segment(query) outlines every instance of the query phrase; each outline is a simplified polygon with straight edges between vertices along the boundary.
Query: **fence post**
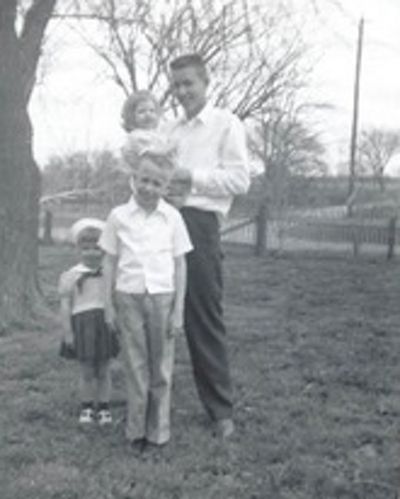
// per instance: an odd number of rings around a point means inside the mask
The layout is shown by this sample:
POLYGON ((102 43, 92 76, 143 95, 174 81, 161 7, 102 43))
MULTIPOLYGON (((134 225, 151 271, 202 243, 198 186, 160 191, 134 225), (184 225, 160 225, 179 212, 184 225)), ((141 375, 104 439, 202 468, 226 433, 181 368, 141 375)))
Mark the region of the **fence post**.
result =
POLYGON ((394 216, 389 219, 388 230, 388 244, 387 259, 390 260, 393 258, 394 254, 396 238, 396 228, 397 218, 398 217, 394 216))
POLYGON ((52 231, 53 223, 53 215, 51 211, 51 210, 46 208, 44 211, 43 228, 43 243, 46 245, 52 245, 53 243, 52 231))
POLYGON ((359 238, 358 227, 353 227, 352 234, 353 255, 355 258, 359 257, 360 251, 360 243, 359 238))
POLYGON ((260 206, 259 210, 256 217, 256 230, 255 253, 257 256, 261 256, 265 255, 267 248, 267 232, 268 210, 267 204, 264 200, 260 206))

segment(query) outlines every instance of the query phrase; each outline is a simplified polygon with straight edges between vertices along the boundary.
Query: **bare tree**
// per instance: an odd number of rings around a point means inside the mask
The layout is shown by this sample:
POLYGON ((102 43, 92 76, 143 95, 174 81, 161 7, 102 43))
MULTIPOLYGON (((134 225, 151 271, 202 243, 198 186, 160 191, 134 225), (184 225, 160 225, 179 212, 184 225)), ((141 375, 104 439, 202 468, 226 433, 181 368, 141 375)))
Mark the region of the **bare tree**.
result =
POLYGON ((306 125, 299 112, 289 112, 282 107, 277 107, 264 115, 264 119, 257 121, 250 138, 250 148, 252 152, 264 166, 266 187, 265 194, 269 212, 280 212, 287 206, 287 190, 289 177, 294 175, 305 176, 318 176, 326 174, 327 166, 324 160, 325 149, 316 132, 306 125))
POLYGON ((229 103, 244 117, 249 115, 272 95, 282 90, 284 81, 295 84, 297 74, 295 63, 300 52, 295 37, 287 44, 285 30, 281 30, 282 51, 275 50, 279 36, 278 21, 284 19, 283 15, 267 16, 261 2, 231 2, 220 8, 212 0, 139 1, 91 0, 86 3, 71 1, 61 6, 67 10, 55 13, 56 0, 3 0, 0 4, 0 93, 2 105, 0 124, 0 165, 2 177, 0 197, 0 315, 4 327, 16 317, 21 319, 30 312, 37 297, 37 266, 38 254, 37 239, 40 178, 32 153, 32 130, 27 108, 34 85, 46 29, 52 16, 66 18, 73 10, 75 30, 77 19, 98 23, 91 29, 80 29, 81 35, 105 61, 118 85, 127 93, 139 87, 154 88, 165 102, 171 100, 167 82, 167 64, 169 59, 183 50, 195 50, 201 52, 215 72, 213 92, 217 100, 229 103))
POLYGON ((264 158, 266 177, 265 198, 260 200, 262 210, 269 201, 268 191, 274 194, 273 206, 278 206, 278 198, 284 199, 285 180, 290 171, 286 164, 296 157, 297 169, 312 165, 319 168, 322 164, 316 151, 320 145, 316 138, 297 120, 287 118, 290 108, 303 87, 309 71, 305 45, 300 27, 296 26, 292 11, 283 2, 267 3, 261 0, 249 0, 217 2, 210 0, 149 0, 145 2, 134 2, 107 0, 91 0, 70 18, 70 25, 106 64, 110 75, 126 94, 139 88, 150 88, 158 95, 165 108, 175 110, 168 84, 168 61, 182 52, 192 51, 199 52, 207 62, 213 77, 209 94, 217 105, 228 106, 243 120, 257 120, 262 131, 268 121, 268 137, 263 133, 259 136, 264 142, 263 147, 270 147, 271 132, 280 141, 273 146, 280 150, 279 159, 264 158), (270 122, 271 109, 278 108, 280 117, 279 122, 270 122), (96 30, 88 32, 88 23, 96 23, 96 30), (275 133, 275 126, 279 125, 279 133, 275 133))
POLYGON ((37 265, 38 253, 37 242, 38 220, 38 203, 40 187, 39 173, 32 154, 32 129, 27 109, 30 98, 35 82, 35 76, 46 28, 55 7, 56 0, 33 0, 18 17, 18 0, 1 0, 0 5, 0 98, 1 105, 0 126, 0 313, 0 329, 4 330, 9 324, 16 320, 22 321, 32 309, 32 305, 37 295, 37 265))
POLYGON ((372 129, 362 131, 359 148, 359 171, 364 174, 371 175, 376 179, 382 193, 385 189, 385 184, 384 180, 385 172, 390 161, 396 154, 400 152, 400 131, 394 130, 371 128, 372 129))
POLYGON ((323 158, 325 149, 316 132, 306 125, 299 109, 290 102, 281 103, 264 114, 253 124, 251 133, 249 135, 249 148, 254 159, 263 165, 264 173, 262 179, 263 185, 257 220, 257 242, 256 253, 263 254, 266 250, 266 226, 269 218, 280 218, 288 207, 290 178, 295 175, 307 177, 326 174, 327 166, 323 158))
POLYGON ((109 74, 126 94, 141 88, 151 88, 168 108, 173 107, 168 82, 168 64, 171 58, 185 51, 201 52, 213 75, 210 91, 216 104, 227 105, 242 118, 254 115, 275 96, 300 86, 304 74, 303 57, 305 49, 300 32, 292 23, 291 13, 278 1, 273 7, 260 0, 249 0, 218 2, 207 0, 148 0, 144 2, 136 2, 108 0, 89 0, 85 5, 65 16, 70 25, 105 63, 109 74))

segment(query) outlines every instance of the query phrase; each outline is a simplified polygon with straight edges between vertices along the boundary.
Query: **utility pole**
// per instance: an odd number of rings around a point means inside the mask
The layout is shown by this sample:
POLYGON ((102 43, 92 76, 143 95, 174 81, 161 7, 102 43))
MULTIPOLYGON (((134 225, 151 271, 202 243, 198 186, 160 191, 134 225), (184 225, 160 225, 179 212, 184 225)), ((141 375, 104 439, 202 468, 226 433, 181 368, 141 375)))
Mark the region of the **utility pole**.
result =
POLYGON ((354 201, 355 187, 356 165, 357 135, 358 125, 359 103, 360 84, 361 66, 363 42, 364 20, 361 16, 358 27, 358 38, 356 60, 356 68, 353 99, 353 116, 351 134, 350 151, 349 174, 348 199, 348 214, 352 215, 352 206, 354 201))

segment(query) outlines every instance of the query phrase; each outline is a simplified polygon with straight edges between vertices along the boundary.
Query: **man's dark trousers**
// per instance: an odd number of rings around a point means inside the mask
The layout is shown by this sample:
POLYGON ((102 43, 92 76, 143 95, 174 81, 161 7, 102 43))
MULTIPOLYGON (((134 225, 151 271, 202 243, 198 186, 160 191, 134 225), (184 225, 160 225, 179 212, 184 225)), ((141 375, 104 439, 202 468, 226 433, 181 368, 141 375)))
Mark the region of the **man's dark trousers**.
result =
POLYGON ((220 245, 219 223, 216 213, 188 207, 183 207, 181 212, 187 226, 194 250, 187 255, 188 278, 185 311, 185 330, 196 384, 200 399, 210 417, 215 421, 232 417, 232 390, 226 342, 226 332, 223 320, 222 299, 223 290, 222 269, 222 253, 220 245))

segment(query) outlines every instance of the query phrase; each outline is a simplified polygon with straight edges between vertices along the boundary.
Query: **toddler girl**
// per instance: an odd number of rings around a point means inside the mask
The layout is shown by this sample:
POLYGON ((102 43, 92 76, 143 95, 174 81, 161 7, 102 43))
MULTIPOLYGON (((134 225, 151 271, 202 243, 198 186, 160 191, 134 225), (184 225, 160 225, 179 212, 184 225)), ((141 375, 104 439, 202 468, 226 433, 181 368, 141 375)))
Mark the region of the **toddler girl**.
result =
POLYGON ((80 258, 80 262, 62 274, 59 281, 59 293, 61 301, 62 339, 67 346, 71 346, 80 365, 80 383, 81 409, 78 421, 83 424, 90 424, 96 420, 101 425, 106 425, 112 423, 112 418, 109 405, 111 388, 110 369, 110 359, 117 354, 118 347, 115 333, 109 329, 104 320, 104 287, 101 264, 103 253, 98 244, 104 225, 103 221, 93 218, 84 218, 79 220, 72 226, 71 231, 72 240, 76 244, 80 258))
MULTIPOLYGON (((161 110, 159 103, 153 94, 147 90, 139 90, 127 98, 123 106, 121 114, 122 123, 122 127, 128 134, 124 145, 122 149, 122 154, 130 172, 133 164, 137 162, 141 154, 149 151, 155 153, 168 151, 170 156, 174 159, 175 151, 175 147, 168 137, 168 125, 163 126, 160 124, 161 110)), ((171 204, 178 208, 182 206, 187 195, 190 190, 190 185, 181 179, 178 172, 174 172, 164 197, 171 204)))

